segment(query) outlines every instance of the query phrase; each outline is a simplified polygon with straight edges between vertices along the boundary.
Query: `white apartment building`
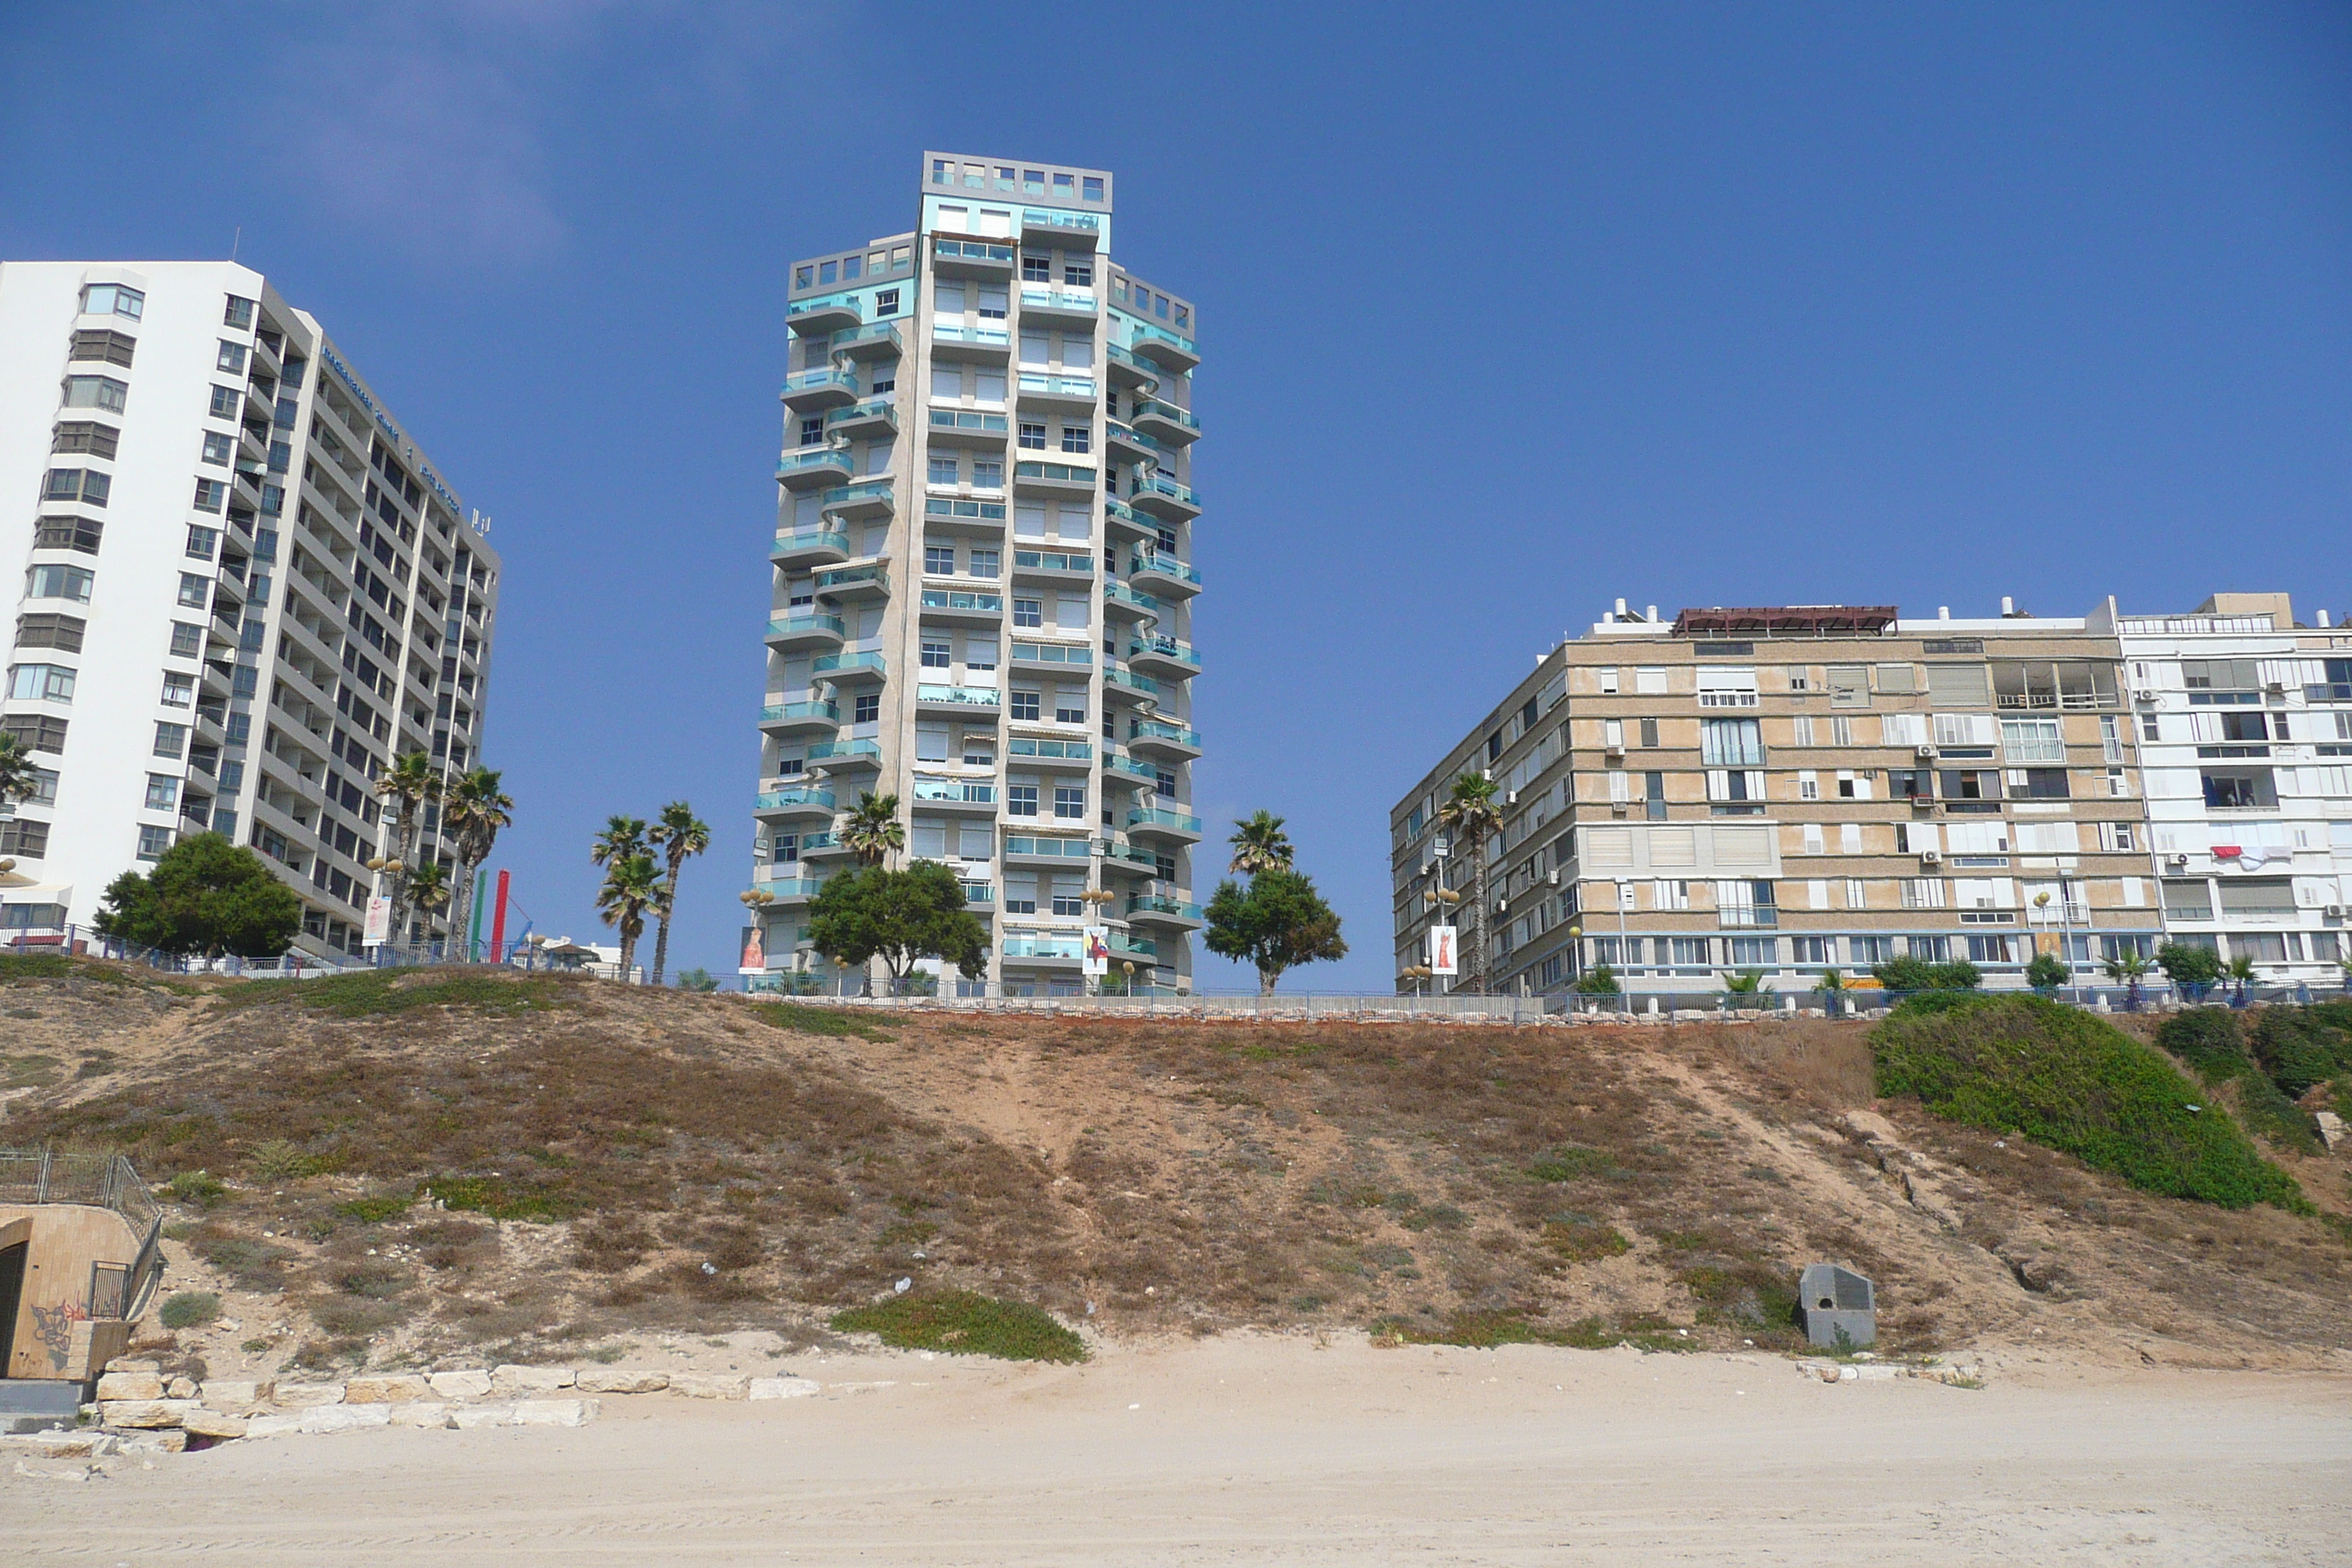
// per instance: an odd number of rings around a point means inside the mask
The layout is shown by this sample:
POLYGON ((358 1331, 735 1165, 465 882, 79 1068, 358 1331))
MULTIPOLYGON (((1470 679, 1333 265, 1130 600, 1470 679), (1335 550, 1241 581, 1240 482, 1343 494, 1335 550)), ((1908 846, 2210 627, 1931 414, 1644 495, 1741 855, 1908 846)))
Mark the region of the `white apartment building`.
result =
MULTIPOLYGON (((228 262, 0 262, 0 595, 7 651, 0 726, 33 751, 38 792, 0 825, 0 940, 37 941, 89 922, 115 876, 156 859, 181 834, 215 830, 260 852, 305 902, 302 946, 318 953, 358 951, 381 826, 371 784, 395 754, 425 751, 451 772, 478 761, 499 564, 478 523, 311 316, 289 305, 254 269, 228 262)), ((440 923, 419 920, 402 939, 434 941, 440 923)))
POLYGON ((1020 994, 1077 991, 1082 929, 1100 920, 1138 984, 1190 988, 1192 932, 1203 923, 1192 889, 1192 765, 1202 751, 1191 721, 1191 604, 1202 584, 1190 561, 1199 503, 1191 486, 1197 321, 1192 305, 1113 260, 1113 178, 1107 172, 927 153, 915 229, 793 265, 788 320, 793 334, 767 652, 755 881, 775 900, 761 916, 766 970, 824 968, 805 943, 807 905, 848 858, 835 824, 866 790, 899 797, 912 857, 953 866, 992 936, 985 984, 1020 994))
POLYGON ((2331 626, 2324 611, 2311 626, 2298 626, 2286 594, 2221 594, 2185 615, 2120 617, 2116 626, 2147 780, 2150 836, 2169 940, 2214 947, 2224 959, 2250 958, 2266 983, 2334 987, 2340 983, 2347 905, 2352 907, 2352 631, 2331 626))

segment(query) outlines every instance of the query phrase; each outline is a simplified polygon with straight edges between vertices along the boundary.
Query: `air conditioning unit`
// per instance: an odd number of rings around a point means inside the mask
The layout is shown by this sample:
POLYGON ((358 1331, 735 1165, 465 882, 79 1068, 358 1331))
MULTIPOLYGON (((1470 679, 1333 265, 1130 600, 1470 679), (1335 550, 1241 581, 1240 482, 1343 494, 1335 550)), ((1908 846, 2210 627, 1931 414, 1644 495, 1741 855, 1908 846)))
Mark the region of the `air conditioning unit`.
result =
POLYGON ((2168 857, 2169 863, 2175 869, 2185 869, 2189 864, 2190 858, 2187 853, 2175 853, 2168 857))
POLYGON ((1506 898, 1498 898, 1496 902, 1496 910, 1498 914, 1507 913, 1509 907, 1509 900, 1506 898))
POLYGON ((2265 691, 2270 694, 2276 695, 2284 695, 2285 689, 2284 682, 2277 680, 2273 680, 2266 683, 2265 691))
POLYGON ((1940 850, 1932 848, 1920 851, 1920 858, 1924 865, 1939 865, 1943 858, 1940 850))
POLYGON ((1630 802, 1614 801, 1610 804, 1612 815, 1621 816, 1628 815, 1630 811, 1630 802))
POLYGON ((1916 755, 1922 759, 1936 759, 1939 754, 1937 747, 1933 744, 1920 744, 1916 749, 1916 755))
POLYGON ((2158 694, 2156 689, 2149 688, 2133 688, 2129 693, 2130 700, 2136 704, 2153 704, 2158 700, 2158 694))
POLYGON ((2324 908, 2323 914, 2326 919, 2340 921, 2346 918, 2347 910, 2344 905, 2328 905, 2324 908))
POLYGON ((1562 874, 1559 868, 1555 868, 1548 875, 1546 880, 1548 886, 1558 888, 1562 884, 1562 874))
POLYGON ((1605 752, 1608 756, 1616 757, 1622 757, 1625 753, 1625 748, 1622 742, 1616 742, 1606 745, 1605 752))
POLYGON ((1520 799, 1520 791, 1514 789, 1507 792, 1505 801, 1507 806, 1516 805, 1520 799))

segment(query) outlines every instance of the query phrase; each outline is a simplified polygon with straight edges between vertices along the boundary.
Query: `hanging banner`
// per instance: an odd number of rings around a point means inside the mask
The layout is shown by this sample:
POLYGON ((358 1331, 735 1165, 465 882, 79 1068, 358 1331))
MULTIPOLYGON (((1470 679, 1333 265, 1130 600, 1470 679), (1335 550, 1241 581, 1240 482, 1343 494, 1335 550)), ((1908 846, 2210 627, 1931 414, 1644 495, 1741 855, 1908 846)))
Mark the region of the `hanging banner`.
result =
POLYGON ((1085 977, 1098 978, 1108 974, 1110 956, 1107 928, 1086 928, 1083 932, 1082 961, 1082 973, 1085 977))
POLYGON ((391 933, 392 902, 388 895, 377 893, 370 896, 367 903, 363 936, 363 945, 381 945, 388 942, 391 933))
POLYGON ((1427 935, 1427 965, 1434 976, 1453 977, 1458 974, 1456 928, 1451 925, 1439 925, 1429 928, 1427 935))
POLYGON ((758 925, 743 927, 741 932, 739 973, 744 975, 756 975, 765 973, 765 963, 763 928, 758 925))

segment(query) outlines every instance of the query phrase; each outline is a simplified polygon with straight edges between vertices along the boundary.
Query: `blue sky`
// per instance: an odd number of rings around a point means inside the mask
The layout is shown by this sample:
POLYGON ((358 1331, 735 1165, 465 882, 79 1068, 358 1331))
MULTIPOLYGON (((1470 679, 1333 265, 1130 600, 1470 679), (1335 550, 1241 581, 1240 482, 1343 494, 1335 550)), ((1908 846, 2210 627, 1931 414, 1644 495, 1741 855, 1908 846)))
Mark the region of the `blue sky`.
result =
POLYGON ((2188 607, 2214 589, 2291 588, 2301 608, 2352 609, 2352 12, 2327 5, 1261 6, 1137 8, 437 2, 333 7, 262 0, 238 6, 0 7, 0 257, 175 258, 240 254, 322 320, 472 503, 492 514, 508 565, 488 744, 520 807, 499 857, 543 931, 591 931, 588 838, 607 813, 689 798, 719 835, 689 872, 674 961, 727 970, 749 859, 787 260, 909 226, 924 147, 1110 167, 1120 180, 1119 257, 1199 302, 1202 330, 1198 720, 1211 744, 1195 792, 1209 818, 1274 809, 1352 928, 1356 955, 1311 977, 1328 989, 1387 986, 1386 808, 1551 642, 1622 595, 1638 605, 1874 602, 1983 614, 2005 593, 2044 613, 2075 613, 2112 591, 2131 609, 2188 607))

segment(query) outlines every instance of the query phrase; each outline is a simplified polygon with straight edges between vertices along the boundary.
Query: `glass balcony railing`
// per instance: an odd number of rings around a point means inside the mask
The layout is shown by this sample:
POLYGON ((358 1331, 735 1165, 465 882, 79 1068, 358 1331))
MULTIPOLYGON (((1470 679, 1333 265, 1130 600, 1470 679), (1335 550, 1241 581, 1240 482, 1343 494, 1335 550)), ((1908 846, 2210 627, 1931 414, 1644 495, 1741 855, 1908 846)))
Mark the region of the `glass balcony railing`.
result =
POLYGON ((830 412, 824 416, 825 427, 829 430, 840 426, 861 426, 873 423, 885 424, 894 432, 898 428, 895 403, 888 396, 862 401, 830 412))
POLYGON ((755 798, 755 810, 771 811, 800 807, 819 807, 828 810, 835 809, 835 798, 829 790, 813 786, 793 786, 761 793, 755 798))
POLYGON ((1094 658, 1090 647, 1015 641, 1012 646, 1012 657, 1015 661, 1044 664, 1064 664, 1091 666, 1094 658))
POLYGON ((804 858, 814 852, 837 850, 843 847, 838 835, 829 829, 801 835, 797 847, 800 854, 804 858))
POLYGON ((897 325, 890 322, 879 322, 835 332, 828 340, 828 352, 835 353, 849 352, 860 347, 885 346, 903 353, 904 344, 897 325))
POLYGON ((878 742, 868 738, 814 743, 807 748, 806 755, 808 763, 834 760, 867 762, 878 766, 881 752, 878 742))
POLYGON ((1108 934, 1107 944, 1112 953, 1154 959, 1160 954, 1158 945, 1152 939, 1137 937, 1128 933, 1113 931, 1108 934))
POLYGON ((1098 309, 1098 299, 1091 290, 1042 288, 1023 288, 1022 301, 1024 309, 1047 309, 1069 312, 1093 312, 1098 309))
POLYGON ((1194 568, 1172 555, 1154 552, 1136 555, 1130 559, 1129 575, 1149 573, 1197 586, 1201 585, 1202 579, 1194 568))
POLYGON ((934 407, 929 410, 929 421, 931 428, 1003 435, 1009 429, 1007 416, 934 407))
POLYGON ((1141 449, 1158 450, 1158 444, 1142 437, 1131 427, 1120 420, 1106 416, 1106 440, 1111 442, 1121 443, 1141 449))
POLYGON ((1154 525, 1139 518, 1128 504, 1116 499, 1106 497, 1104 505, 1107 517, 1111 521, 1120 522, 1150 535, 1155 532, 1154 525))
POLYGON ((1015 249, 1012 246, 987 242, 938 238, 934 245, 935 255, 940 258, 1001 264, 1008 268, 1015 261, 1015 249))
POLYGON ((1130 347, 1148 355, 1150 347, 1163 344, 1177 351, 1186 357, 1197 360, 1198 352, 1193 340, 1181 334, 1136 320, 1130 323, 1130 347))
POLYGON ((1089 233, 1099 232, 1100 217, 1093 214, 1024 207, 1023 212, 1024 227, 1082 229, 1089 233))
POLYGON ((992 907, 995 901, 992 884, 966 882, 962 884, 965 900, 968 906, 992 907))
POLYGON ((1129 721, 1129 739, 1157 740, 1191 748, 1200 748, 1202 739, 1196 731, 1185 726, 1159 720, 1137 719, 1129 721))
POLYGON ((1006 329, 938 325, 931 330, 934 342, 966 343, 987 347, 1009 348, 1009 334, 1006 329))
POLYGON ((756 880, 753 885, 757 890, 766 893, 778 901, 814 899, 824 885, 824 879, 801 877, 797 878, 768 879, 756 880))
POLYGON ((1091 488, 1098 479, 1097 470, 1091 467, 1046 462, 1024 461, 1015 464, 1015 479, 1053 482, 1082 484, 1091 488))
POLYGON ((779 558, 822 551, 838 552, 842 555, 849 554, 849 542, 845 533, 829 529, 777 533, 772 551, 772 558, 779 558))
POLYGON ((1024 393, 1078 398, 1091 399, 1097 395, 1097 384, 1092 378, 1024 372, 1018 377, 1018 390, 1024 393))
POLYGON ((1016 569, 1069 572, 1091 574, 1094 568, 1094 558, 1091 554, 1017 549, 1014 552, 1014 564, 1016 569))
POLYGON ((895 505, 895 483, 887 479, 876 479, 829 489, 823 492, 821 501, 824 508, 845 511, 877 507, 887 510, 895 505))
POLYGON ((1001 706, 1001 693, 993 688, 973 688, 938 684, 919 684, 917 693, 919 702, 974 707, 997 708, 1001 706))
POLYGON ((1108 603, 1125 605, 1156 618, 1161 612, 1160 601, 1150 595, 1139 592, 1124 584, 1110 580, 1104 584, 1105 600, 1108 603))
POLYGON ((816 676, 834 675, 870 671, 878 676, 887 675, 887 662, 884 655, 878 652, 854 652, 818 657, 812 663, 812 673, 816 676))
POLYGON ((917 801, 964 804, 991 805, 997 799, 993 784, 919 777, 914 780, 912 796, 917 801))
POLYGON ((801 450, 784 455, 780 460, 777 471, 778 478, 787 478, 829 470, 849 471, 851 464, 850 453, 841 448, 827 446, 801 450))
POLYGON ((1104 674, 1107 684, 1146 695, 1158 696, 1161 689, 1160 684, 1151 679, 1118 667, 1106 667, 1104 674))
POLYGON ((765 705, 761 710, 761 721, 765 723, 801 721, 839 722, 838 706, 830 700, 809 700, 805 701, 765 705))
POLYGON ((1133 865, 1156 875, 1159 869, 1159 857, 1150 849, 1118 841, 1111 841, 1105 844, 1102 852, 1107 860, 1116 860, 1133 865))
POLYGON ((1139 656, 1154 657, 1188 666, 1196 670, 1200 668, 1201 662, 1197 651, 1190 645, 1167 637, 1155 636, 1135 639, 1129 646, 1129 656, 1131 659, 1139 656))
POLYGON ((1140 762, 1130 753, 1111 746, 1105 746, 1102 754, 1102 766, 1105 773, 1117 773, 1148 782, 1156 781, 1156 772, 1150 764, 1140 762))
POLYGON ((1003 942, 1002 952, 1005 958, 1054 958, 1075 959, 1081 957, 1082 938, 1076 937, 1010 937, 1003 942))
POLYGON ((1156 385, 1161 373, 1159 367, 1141 360, 1126 347, 1113 343, 1106 346, 1107 358, 1110 363, 1126 369, 1156 385))
POLYGON ((1003 608, 1002 595, 927 588, 920 593, 921 608, 1001 615, 1003 608))
POLYGON ((1072 740, 1044 740, 1015 737, 1008 742, 1008 754, 1013 757, 1023 757, 1085 761, 1092 759, 1092 747, 1090 742, 1072 740))
POLYGON ((845 637, 845 625, 839 616, 821 612, 789 615, 772 618, 768 626, 768 637, 777 637, 827 634, 837 639, 845 637))
POLYGON ((784 395, 788 397, 802 394, 832 390, 844 391, 856 397, 861 391, 856 375, 853 372, 826 368, 802 372, 788 376, 783 384, 784 395))
POLYGON ((1080 859, 1088 858, 1095 851, 1095 841, 1084 838, 1029 836, 1008 836, 1003 843, 1005 855, 1080 859))
MULTIPOLYGON (((1139 913, 1156 913, 1199 921, 1204 919, 1201 906, 1165 896, 1150 895, 1130 897, 1126 910, 1130 918, 1139 913)), ((1193 822, 1197 827, 1197 819, 1185 819, 1193 822)))
POLYGON ((1203 827, 1200 817, 1161 808, 1137 808, 1129 811, 1126 820, 1130 828, 1138 826, 1157 827, 1182 833, 1198 835, 1203 827))
POLYGON ((845 311, 855 321, 858 317, 858 311, 852 297, 845 295, 834 295, 792 302, 788 305, 787 319, 805 315, 824 315, 845 311))
POLYGON ((1162 475, 1155 473, 1139 478, 1134 493, 1148 497, 1163 498, 1195 510, 1200 510, 1200 503, 1195 493, 1190 488, 1162 475))
POLYGON ((1197 434, 1201 427, 1197 417, 1190 411, 1166 402, 1155 399, 1139 399, 1134 405, 1132 415, 1134 419, 1154 418, 1167 421, 1197 434))
POLYGON ((1006 516, 1003 503, 939 498, 926 499, 924 510, 927 518, 970 520, 1002 523, 1006 516))
POLYGON ((814 586, 817 593, 837 592, 869 585, 887 589, 887 567, 886 563, 874 563, 822 570, 814 574, 814 586))

